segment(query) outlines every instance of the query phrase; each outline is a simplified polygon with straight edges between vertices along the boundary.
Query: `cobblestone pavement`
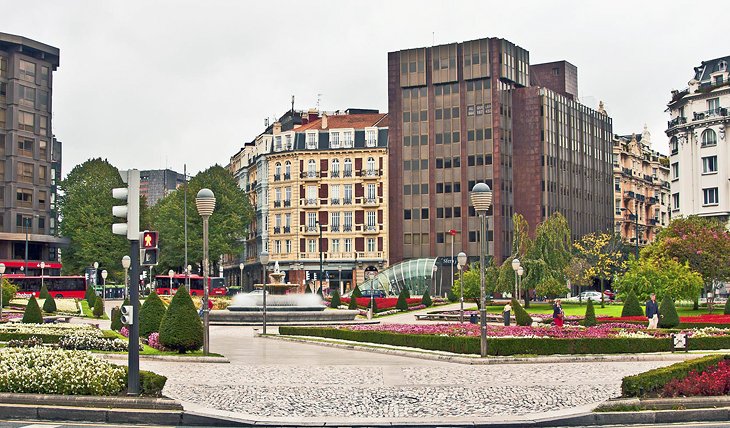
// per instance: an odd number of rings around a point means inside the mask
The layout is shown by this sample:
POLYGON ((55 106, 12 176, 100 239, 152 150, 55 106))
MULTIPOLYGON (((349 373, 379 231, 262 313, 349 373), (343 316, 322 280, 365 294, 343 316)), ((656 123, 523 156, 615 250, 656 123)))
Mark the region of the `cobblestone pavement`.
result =
POLYGON ((212 329, 212 351, 224 354, 231 359, 231 364, 177 363, 158 361, 142 361, 142 368, 169 376, 165 394, 197 409, 210 409, 215 413, 257 420, 295 420, 306 421, 342 419, 383 420, 519 419, 569 413, 573 409, 589 406, 619 395, 621 377, 673 363, 665 361, 536 364, 465 365, 332 348, 314 345, 254 338, 249 328, 219 326, 212 329))

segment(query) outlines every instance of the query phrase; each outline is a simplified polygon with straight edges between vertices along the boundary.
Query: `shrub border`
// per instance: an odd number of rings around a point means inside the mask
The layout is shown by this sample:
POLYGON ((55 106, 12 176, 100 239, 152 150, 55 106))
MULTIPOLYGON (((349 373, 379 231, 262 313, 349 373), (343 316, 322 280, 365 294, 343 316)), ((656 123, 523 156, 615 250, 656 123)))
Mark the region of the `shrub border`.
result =
POLYGON ((632 376, 623 377, 621 388, 623 397, 641 397, 658 391, 666 385, 670 380, 685 378, 690 372, 695 371, 701 372, 725 359, 730 359, 730 355, 712 355, 677 363, 668 366, 655 369, 632 376))
MULTIPOLYGON (((570 354, 609 354, 632 353, 666 352, 671 350, 671 338, 578 338, 574 339, 552 338, 512 338, 494 337, 488 339, 488 355, 504 356, 530 354, 539 355, 570 354)), ((399 346, 463 354, 480 354, 480 338, 476 337, 407 334, 379 331, 352 330, 331 328, 279 326, 280 335, 309 336, 399 346)), ((695 338, 688 341, 689 350, 713 350, 730 348, 730 336, 714 337, 695 338)))

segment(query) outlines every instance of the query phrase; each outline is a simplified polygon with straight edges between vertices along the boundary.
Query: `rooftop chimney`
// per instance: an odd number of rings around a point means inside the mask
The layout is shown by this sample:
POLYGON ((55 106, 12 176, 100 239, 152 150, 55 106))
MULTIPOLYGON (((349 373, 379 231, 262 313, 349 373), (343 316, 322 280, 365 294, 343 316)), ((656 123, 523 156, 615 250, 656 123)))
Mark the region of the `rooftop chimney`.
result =
POLYGON ((281 123, 278 121, 273 124, 273 134, 277 134, 281 133, 281 123))
POLYGON ((322 114, 321 127, 322 129, 326 129, 328 126, 328 117, 326 113, 324 113, 322 114))

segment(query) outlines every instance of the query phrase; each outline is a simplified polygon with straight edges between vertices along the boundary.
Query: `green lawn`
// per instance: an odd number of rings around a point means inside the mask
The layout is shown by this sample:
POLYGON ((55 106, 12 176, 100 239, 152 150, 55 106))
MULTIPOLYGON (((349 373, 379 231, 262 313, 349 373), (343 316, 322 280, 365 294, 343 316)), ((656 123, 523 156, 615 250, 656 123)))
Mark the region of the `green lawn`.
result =
MULTIPOLYGON (((83 316, 85 317, 92 318, 97 318, 93 316, 92 309, 90 309, 87 301, 85 300, 80 300, 80 304, 82 311, 83 316)), ((100 318, 97 319, 107 320, 109 319, 105 312, 100 318)))
MULTIPOLYGON (((603 308, 600 307, 600 303, 594 303, 595 312, 597 316, 611 316, 620 317, 623 305, 619 304, 615 304, 607 305, 603 308)), ((581 305, 577 304, 564 302, 562 306, 566 316, 578 315, 581 316, 585 314, 586 308, 586 304, 581 305)), ((529 308, 527 308, 528 313, 537 314, 552 314, 552 304, 546 303, 537 303, 531 302, 529 308)), ((687 316, 707 314, 708 312, 706 308, 701 308, 695 312, 691 306, 678 306, 677 309, 679 316, 687 316)), ((487 306, 487 312, 497 314, 501 313, 504 307, 502 304, 498 306, 487 306)), ((721 308, 718 312, 717 307, 712 313, 723 313, 721 308)), ((476 307, 472 307, 468 310, 476 310, 476 307)))

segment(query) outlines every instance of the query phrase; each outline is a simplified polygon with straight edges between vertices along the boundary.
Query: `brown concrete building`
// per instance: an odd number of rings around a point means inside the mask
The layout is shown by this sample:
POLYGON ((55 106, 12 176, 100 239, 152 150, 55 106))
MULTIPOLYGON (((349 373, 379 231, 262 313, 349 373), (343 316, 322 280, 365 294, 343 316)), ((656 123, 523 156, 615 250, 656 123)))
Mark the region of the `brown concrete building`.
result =
POLYGON ((58 274, 60 269, 58 248, 68 241, 57 237, 56 184, 61 179, 61 143, 55 139, 52 130, 52 103, 53 73, 59 65, 59 49, 21 36, 0 33, 0 261, 6 265, 6 273, 18 273, 25 269, 27 257, 27 274, 40 275, 39 262, 45 262, 45 274, 58 274))
MULTIPOLYGON (((315 111, 295 113, 296 119, 276 123, 232 159, 229 167, 239 179, 240 186, 250 192, 257 215, 244 257, 244 286, 248 286, 246 272, 260 267, 258 256, 264 247, 269 252, 271 263, 278 262, 290 282, 299 283, 324 277, 331 289, 346 290, 363 281, 365 270, 382 270, 388 266, 388 243, 386 221, 388 214, 387 115, 370 110, 348 110, 343 114, 319 114, 315 111)), ((253 274, 250 279, 256 283, 262 276, 253 274)))
POLYGON ((553 212, 560 211, 569 219, 574 235, 612 228, 611 162, 610 157, 612 133, 610 117, 577 103, 577 68, 565 61, 530 66, 528 51, 504 39, 490 38, 389 53, 390 170, 391 201, 390 240, 390 263, 421 257, 442 257, 442 264, 453 263, 451 241, 447 236, 449 230, 457 230, 454 252, 463 251, 473 257, 478 257, 478 220, 469 202, 469 191, 476 182, 486 182, 493 190, 493 207, 488 213, 489 254, 500 261, 510 255, 513 232, 511 216, 515 211, 524 214, 533 227, 553 212))
POLYGON ((659 230, 670 222, 670 209, 669 157, 652 150, 650 134, 645 126, 643 133, 614 137, 613 148, 614 204, 615 231, 620 234, 624 241, 633 245, 637 244, 637 224, 638 226, 638 245, 643 246, 653 242, 659 230))

